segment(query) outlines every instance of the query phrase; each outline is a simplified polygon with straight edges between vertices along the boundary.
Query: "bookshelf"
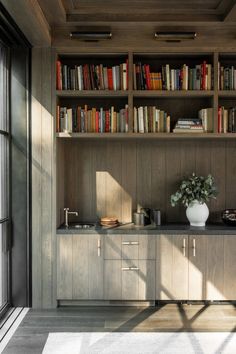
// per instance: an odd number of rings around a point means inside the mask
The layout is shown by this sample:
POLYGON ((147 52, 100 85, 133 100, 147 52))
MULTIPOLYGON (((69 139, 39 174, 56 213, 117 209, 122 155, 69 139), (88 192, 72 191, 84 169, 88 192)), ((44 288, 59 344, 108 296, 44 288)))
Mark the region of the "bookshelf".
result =
POLYGON ((236 70, 236 55, 232 54, 214 52, 202 53, 143 53, 129 52, 125 53, 108 53, 104 54, 96 53, 90 55, 86 54, 58 54, 58 59, 64 64, 72 67, 75 65, 97 65, 102 64, 107 67, 118 66, 128 60, 127 71, 128 69, 127 90, 106 90, 102 89, 92 90, 55 90, 57 106, 72 107, 88 105, 90 107, 109 109, 112 105, 116 111, 128 105, 128 133, 82 133, 76 132, 70 133, 56 132, 56 138, 98 139, 101 138, 115 139, 119 138, 124 139, 155 139, 215 139, 219 138, 224 139, 231 139, 236 137, 235 133, 218 133, 218 105, 223 106, 227 109, 235 105, 236 94, 236 90, 219 90, 218 83, 218 61, 225 67, 235 65, 236 70), (186 63, 191 69, 205 61, 211 65, 212 70, 211 89, 201 90, 134 90, 134 64, 138 62, 150 65, 152 71, 160 71, 162 66, 168 63, 170 67, 176 70, 186 63), (156 106, 162 110, 166 111, 170 114, 171 122, 171 132, 178 118, 196 118, 200 109, 209 107, 213 107, 213 129, 212 133, 157 133, 133 133, 133 107, 139 106, 156 106))

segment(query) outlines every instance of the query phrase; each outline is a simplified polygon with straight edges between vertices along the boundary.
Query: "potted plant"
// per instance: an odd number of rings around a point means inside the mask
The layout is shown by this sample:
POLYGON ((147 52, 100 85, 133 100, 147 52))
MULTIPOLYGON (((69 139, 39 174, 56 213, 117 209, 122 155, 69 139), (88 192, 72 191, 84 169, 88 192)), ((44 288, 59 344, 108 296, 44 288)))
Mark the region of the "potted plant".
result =
POLYGON ((189 221, 191 226, 205 226, 205 223, 209 215, 209 210, 206 203, 211 198, 216 198, 216 188, 214 182, 214 178, 210 174, 206 177, 198 176, 193 172, 192 175, 182 181, 179 188, 175 193, 171 195, 171 205, 174 207, 180 202, 187 207, 186 211, 186 215, 189 221))

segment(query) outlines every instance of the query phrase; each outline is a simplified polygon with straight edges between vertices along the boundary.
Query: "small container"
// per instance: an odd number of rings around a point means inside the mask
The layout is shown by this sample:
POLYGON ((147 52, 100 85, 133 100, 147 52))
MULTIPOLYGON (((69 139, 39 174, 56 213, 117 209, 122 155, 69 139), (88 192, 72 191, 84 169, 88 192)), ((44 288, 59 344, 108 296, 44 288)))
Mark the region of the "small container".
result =
POLYGON ((157 209, 152 209, 151 212, 151 222, 156 226, 160 226, 161 224, 161 211, 157 209))
POLYGON ((133 221, 135 226, 144 226, 145 224, 145 217, 144 213, 140 213, 136 212, 133 215, 133 221))

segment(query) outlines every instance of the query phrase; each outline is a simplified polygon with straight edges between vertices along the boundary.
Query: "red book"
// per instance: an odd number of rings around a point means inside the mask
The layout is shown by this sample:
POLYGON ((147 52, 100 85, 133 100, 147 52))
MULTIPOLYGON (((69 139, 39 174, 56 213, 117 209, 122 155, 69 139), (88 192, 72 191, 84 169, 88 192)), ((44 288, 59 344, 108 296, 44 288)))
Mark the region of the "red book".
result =
POLYGON ((83 71, 83 84, 84 90, 88 90, 87 83, 87 78, 86 80, 87 76, 86 71, 86 66, 84 65, 82 69, 83 71))
POLYGON ((222 133, 222 109, 220 106, 218 109, 218 133, 222 133))
POLYGON ((57 80, 57 90, 62 90, 62 82, 61 67, 61 63, 58 59, 56 63, 57 80))
POLYGON ((108 88, 109 90, 113 90, 113 81, 112 68, 108 68, 107 70, 108 74, 108 88))
POLYGON ((105 132, 110 132, 110 114, 109 110, 106 110, 105 113, 105 132))
POLYGON ((145 70, 146 80, 147 90, 151 90, 151 85, 150 70, 150 66, 145 64, 144 66, 145 70))
POLYGON ((206 61, 204 61, 202 65, 201 63, 201 80, 202 78, 201 83, 201 89, 204 90, 206 89, 206 61))
POLYGON ((100 112, 96 111, 95 120, 95 132, 98 133, 99 131, 99 113, 100 112))

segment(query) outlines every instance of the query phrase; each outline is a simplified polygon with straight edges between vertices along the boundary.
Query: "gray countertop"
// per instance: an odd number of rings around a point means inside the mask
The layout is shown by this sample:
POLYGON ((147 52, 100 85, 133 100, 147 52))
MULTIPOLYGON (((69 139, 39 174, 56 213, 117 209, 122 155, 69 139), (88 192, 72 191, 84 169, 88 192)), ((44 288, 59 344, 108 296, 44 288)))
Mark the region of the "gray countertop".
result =
POLYGON ((90 229, 78 229, 72 224, 66 229, 63 225, 57 229, 57 234, 132 234, 170 234, 179 234, 212 235, 236 235, 236 227, 228 226, 222 223, 216 224, 209 224, 204 227, 191 227, 187 224, 168 224, 157 227, 150 225, 143 227, 138 227, 131 223, 127 223, 129 224, 124 224, 117 227, 102 227, 98 224, 90 229))

